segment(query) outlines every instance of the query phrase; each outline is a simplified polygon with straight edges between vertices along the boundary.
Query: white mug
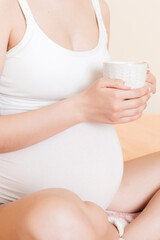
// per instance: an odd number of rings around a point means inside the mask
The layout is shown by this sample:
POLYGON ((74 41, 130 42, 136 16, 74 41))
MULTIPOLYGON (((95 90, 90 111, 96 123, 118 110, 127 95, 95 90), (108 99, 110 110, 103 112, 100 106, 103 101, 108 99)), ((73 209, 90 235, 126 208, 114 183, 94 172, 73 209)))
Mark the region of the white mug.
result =
POLYGON ((124 62, 118 61, 120 62, 112 61, 107 61, 109 62, 104 62, 103 69, 103 77, 105 78, 116 79, 120 79, 126 82, 126 85, 132 88, 140 88, 144 86, 146 81, 147 71, 147 63, 143 62, 124 62))

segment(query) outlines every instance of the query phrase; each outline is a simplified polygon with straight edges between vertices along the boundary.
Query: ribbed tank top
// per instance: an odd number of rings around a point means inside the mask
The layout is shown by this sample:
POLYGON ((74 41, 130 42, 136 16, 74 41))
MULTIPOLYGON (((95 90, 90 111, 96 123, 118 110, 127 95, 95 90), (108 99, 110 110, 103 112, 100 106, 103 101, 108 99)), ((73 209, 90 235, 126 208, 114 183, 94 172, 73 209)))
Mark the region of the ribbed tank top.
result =
MULTIPOLYGON (((119 187, 121 181, 123 170, 123 157, 118 137, 113 125, 90 122, 86 122, 75 125, 58 134, 38 143, 24 149, 7 153, 0 154, 0 202, 5 203, 16 200, 31 192, 50 187, 62 187, 71 190, 80 196, 84 200, 92 201, 105 208, 109 205, 119 187)), ((59 45, 49 38, 38 25, 26 0, 18 0, 22 11, 25 17, 27 25, 25 33, 21 41, 14 47, 7 52, 3 71, 0 77, 0 115, 7 115, 24 112, 40 108, 72 96, 82 91, 98 78, 102 77, 103 62, 111 59, 107 49, 107 33, 103 21, 100 7, 99 0, 92 0, 93 6, 97 19, 99 30, 99 39, 96 47, 87 51, 73 51, 65 48, 59 45)))

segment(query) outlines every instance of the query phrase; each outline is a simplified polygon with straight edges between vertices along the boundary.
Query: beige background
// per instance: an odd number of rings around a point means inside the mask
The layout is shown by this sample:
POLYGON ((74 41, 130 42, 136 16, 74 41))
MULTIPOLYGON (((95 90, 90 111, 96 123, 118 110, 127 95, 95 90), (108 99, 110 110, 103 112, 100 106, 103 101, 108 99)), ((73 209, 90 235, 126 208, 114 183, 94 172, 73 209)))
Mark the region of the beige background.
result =
POLYGON ((150 66, 150 70, 156 75, 157 79, 157 93, 149 100, 148 105, 144 113, 156 113, 160 114, 160 0, 106 0, 110 8, 111 18, 111 24, 110 49, 110 53, 112 60, 133 61, 144 61, 148 62, 150 66))

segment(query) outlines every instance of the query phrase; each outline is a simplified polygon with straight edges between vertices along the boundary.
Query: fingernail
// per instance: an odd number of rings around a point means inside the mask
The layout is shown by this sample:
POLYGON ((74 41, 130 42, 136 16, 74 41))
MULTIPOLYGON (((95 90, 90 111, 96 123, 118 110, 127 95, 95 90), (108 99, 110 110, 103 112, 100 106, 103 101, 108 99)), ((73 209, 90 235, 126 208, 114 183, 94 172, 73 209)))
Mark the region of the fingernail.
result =
POLYGON ((150 91, 150 98, 153 94, 152 91, 151 93, 150 91))
POLYGON ((149 86, 149 90, 151 93, 151 88, 149 86))

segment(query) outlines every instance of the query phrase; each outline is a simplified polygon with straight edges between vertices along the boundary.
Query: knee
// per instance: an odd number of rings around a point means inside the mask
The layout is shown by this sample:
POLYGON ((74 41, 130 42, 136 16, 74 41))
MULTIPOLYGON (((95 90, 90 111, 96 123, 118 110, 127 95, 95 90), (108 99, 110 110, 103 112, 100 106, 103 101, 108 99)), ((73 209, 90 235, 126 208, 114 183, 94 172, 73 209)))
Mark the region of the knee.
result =
POLYGON ((25 231, 25 235, 30 237, 30 239, 41 240, 46 240, 44 239, 53 240, 75 240, 73 239, 82 240, 80 239, 87 240, 96 240, 96 234, 93 226, 87 215, 83 210, 83 206, 84 202, 79 200, 78 202, 78 197, 74 196, 69 197, 70 192, 66 192, 68 195, 68 197, 64 197, 63 194, 58 194, 54 193, 54 195, 51 191, 45 192, 37 194, 35 199, 31 202, 30 207, 26 213, 23 220, 23 237, 25 231))

